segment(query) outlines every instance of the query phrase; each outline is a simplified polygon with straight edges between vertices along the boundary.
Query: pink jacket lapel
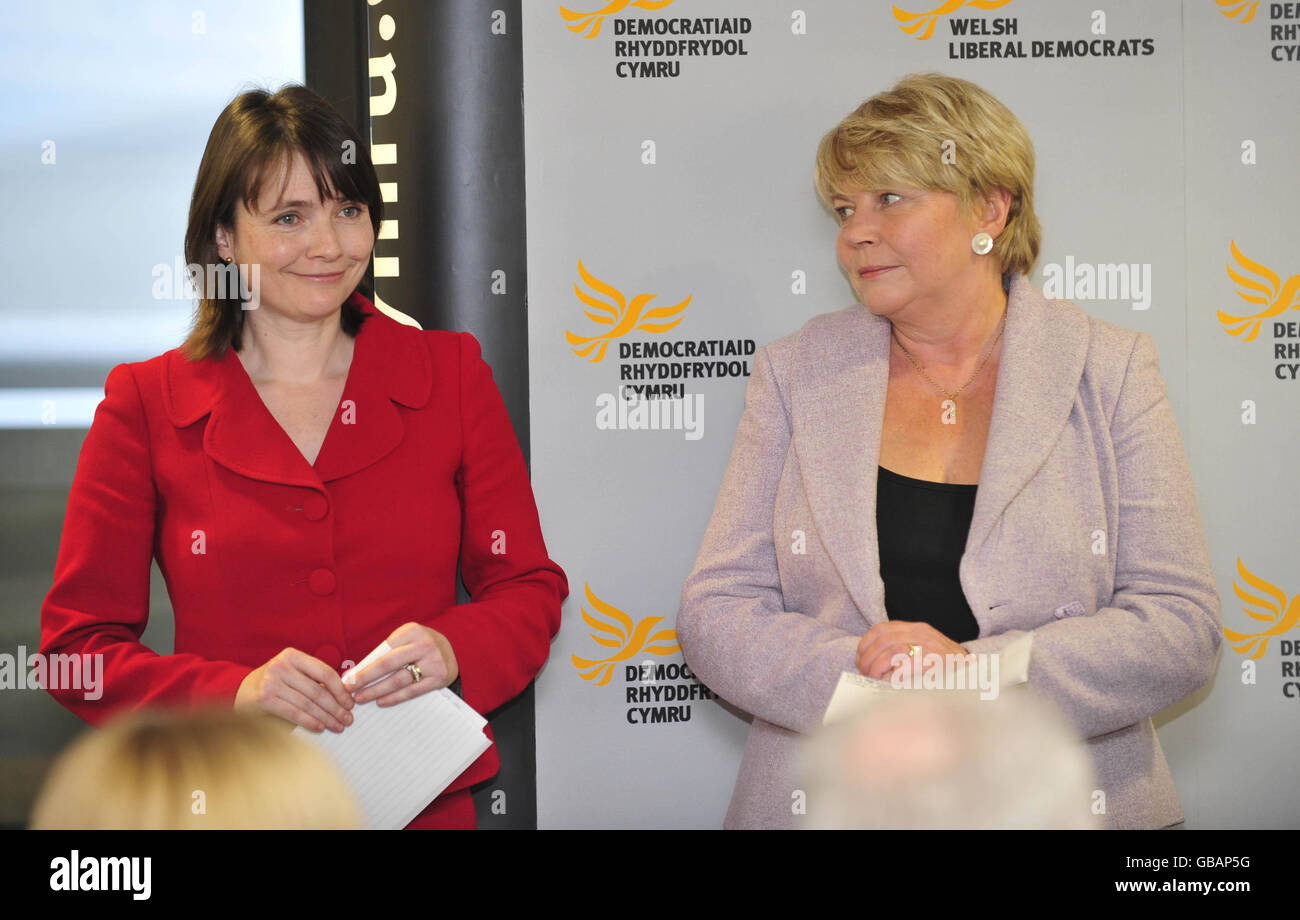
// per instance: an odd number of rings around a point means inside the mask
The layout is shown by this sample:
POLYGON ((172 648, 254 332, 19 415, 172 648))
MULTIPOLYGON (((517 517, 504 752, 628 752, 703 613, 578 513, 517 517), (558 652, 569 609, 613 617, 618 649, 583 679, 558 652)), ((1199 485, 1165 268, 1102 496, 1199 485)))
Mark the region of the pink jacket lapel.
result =
POLYGON ((1014 278, 1008 300, 1008 314, 993 411, 966 553, 978 551, 1007 507, 1043 465, 1066 424, 1078 395, 1090 339, 1090 325, 1086 314, 1062 309, 1046 299, 1022 276, 1014 278))
MULTIPOLYGON (((869 624, 883 619, 883 585, 879 573, 879 550, 875 524, 877 472, 889 368, 890 324, 859 305, 810 323, 798 338, 790 387, 793 442, 805 491, 818 531, 850 596, 869 624)), ((1012 280, 994 408, 966 555, 979 549, 1011 501, 1043 465, 1069 417, 1076 398, 1088 349, 1089 325, 1086 316, 1057 308, 1020 275, 1012 280)))

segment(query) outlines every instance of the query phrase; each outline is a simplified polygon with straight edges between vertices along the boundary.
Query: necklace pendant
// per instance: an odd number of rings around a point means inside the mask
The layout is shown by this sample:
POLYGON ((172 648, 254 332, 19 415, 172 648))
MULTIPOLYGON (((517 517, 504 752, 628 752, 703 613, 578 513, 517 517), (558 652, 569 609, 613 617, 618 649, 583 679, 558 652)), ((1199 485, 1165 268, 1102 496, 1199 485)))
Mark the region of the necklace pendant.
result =
POLYGON ((943 401, 941 405, 942 410, 941 419, 942 424, 948 425, 952 425, 956 424, 957 414, 957 409, 955 400, 950 398, 943 401))

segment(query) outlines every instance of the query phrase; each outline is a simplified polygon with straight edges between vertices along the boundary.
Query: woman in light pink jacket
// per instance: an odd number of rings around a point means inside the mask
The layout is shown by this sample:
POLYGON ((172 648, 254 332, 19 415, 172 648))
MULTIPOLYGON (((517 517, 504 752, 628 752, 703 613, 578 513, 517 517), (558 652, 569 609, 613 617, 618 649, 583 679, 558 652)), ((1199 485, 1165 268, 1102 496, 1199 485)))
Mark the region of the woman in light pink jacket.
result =
POLYGON ((935 655, 992 654, 1026 633, 1033 635, 1027 686, 1058 706, 1094 758, 1099 788, 1078 807, 1103 815, 1108 827, 1163 827, 1185 818, 1150 717, 1211 679, 1221 638, 1219 603, 1185 456, 1150 337, 1090 317, 1068 301, 1048 301, 1026 280, 1038 253, 1040 233, 1032 202, 1034 153, 1020 120, 990 94, 963 79, 911 76, 863 104, 823 140, 817 159, 818 192, 840 220, 837 255, 861 304, 819 317, 758 353, 736 442, 695 568, 684 586, 678 628, 686 658, 701 681, 755 717, 726 823, 734 827, 793 827, 801 806, 793 766, 801 735, 819 724, 842 671, 883 678, 935 655))

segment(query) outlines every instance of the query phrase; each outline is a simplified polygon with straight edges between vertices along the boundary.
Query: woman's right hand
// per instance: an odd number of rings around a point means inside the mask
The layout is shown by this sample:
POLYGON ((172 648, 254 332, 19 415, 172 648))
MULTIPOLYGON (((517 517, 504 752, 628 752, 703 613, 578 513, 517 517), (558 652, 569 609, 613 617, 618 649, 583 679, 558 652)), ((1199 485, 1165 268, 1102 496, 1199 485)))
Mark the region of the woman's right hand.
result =
POLYGON ((349 711, 354 704, 351 694, 346 690, 334 669, 320 660, 294 648, 285 648, 282 652, 248 674, 239 686, 235 700, 235 707, 258 708, 315 732, 328 728, 337 733, 354 720, 349 711))

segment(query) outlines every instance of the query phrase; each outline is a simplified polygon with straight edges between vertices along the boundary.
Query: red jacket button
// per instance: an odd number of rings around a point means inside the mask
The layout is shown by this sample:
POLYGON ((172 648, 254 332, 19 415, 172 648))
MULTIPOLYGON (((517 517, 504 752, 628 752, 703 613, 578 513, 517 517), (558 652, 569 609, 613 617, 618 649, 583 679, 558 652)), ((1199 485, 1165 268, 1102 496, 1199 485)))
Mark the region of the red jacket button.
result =
POLYGON ((302 506, 302 512, 307 519, 313 521, 318 521, 324 518, 328 512, 328 504, 324 497, 318 493, 312 492, 303 499, 302 506))
POLYGON ((315 594, 321 596, 327 596, 335 590, 336 584, 336 578, 331 570, 324 568, 319 568, 311 572, 308 581, 310 590, 315 594))

